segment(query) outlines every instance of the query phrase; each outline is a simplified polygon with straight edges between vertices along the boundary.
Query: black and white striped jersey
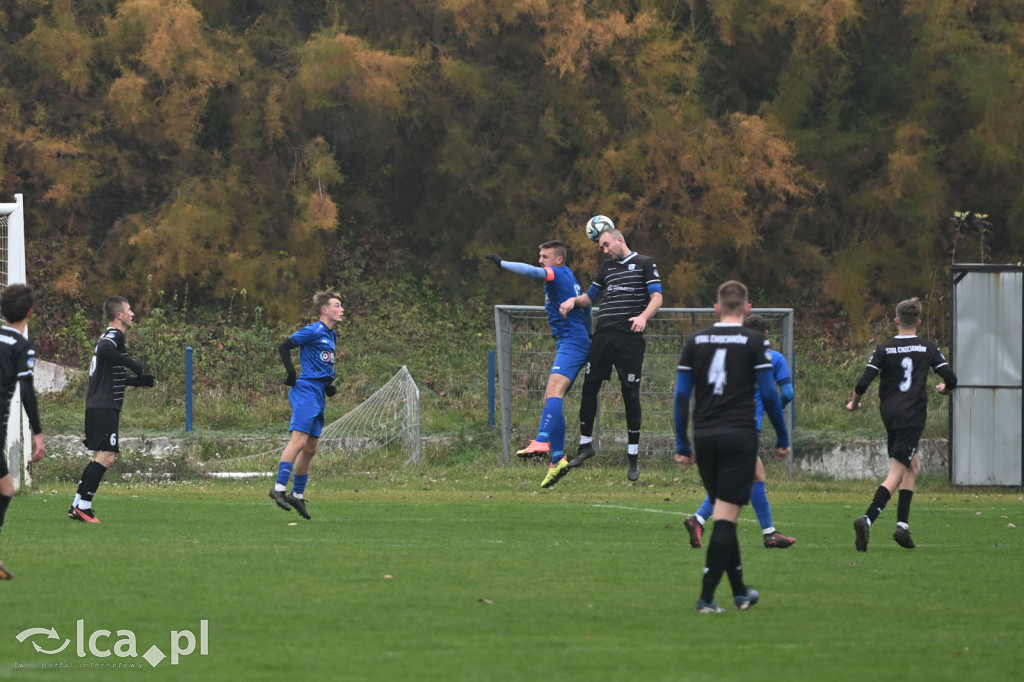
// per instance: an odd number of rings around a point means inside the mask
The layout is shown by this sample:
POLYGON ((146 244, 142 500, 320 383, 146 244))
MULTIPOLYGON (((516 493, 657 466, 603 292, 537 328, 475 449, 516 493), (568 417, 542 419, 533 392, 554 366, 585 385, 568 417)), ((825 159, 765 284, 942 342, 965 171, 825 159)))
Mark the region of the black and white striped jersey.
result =
POLYGON ((116 327, 108 327, 96 344, 89 371, 89 382, 86 401, 86 409, 103 408, 121 410, 124 398, 125 386, 129 384, 127 370, 132 369, 138 376, 144 372, 141 364, 129 357, 125 344, 124 332, 116 327))
POLYGON ((652 258, 633 252, 623 260, 609 259, 601 264, 588 293, 595 292, 600 296, 600 308, 596 330, 619 329, 630 332, 629 319, 641 314, 650 302, 649 286, 654 285, 660 286, 660 276, 656 265, 652 258))

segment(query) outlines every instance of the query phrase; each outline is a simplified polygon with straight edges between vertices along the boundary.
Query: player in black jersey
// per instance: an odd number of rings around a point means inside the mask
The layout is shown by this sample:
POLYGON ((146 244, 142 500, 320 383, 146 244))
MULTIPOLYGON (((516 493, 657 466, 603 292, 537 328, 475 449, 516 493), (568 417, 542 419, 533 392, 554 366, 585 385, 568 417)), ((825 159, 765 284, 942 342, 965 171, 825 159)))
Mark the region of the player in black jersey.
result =
POLYGON ((749 501, 757 463, 759 434, 756 417, 755 395, 758 391, 777 434, 776 456, 785 456, 789 450, 789 436, 784 422, 781 401, 775 387, 772 360, 767 340, 760 331, 743 326, 744 317, 750 310, 746 285, 736 281, 727 281, 719 287, 715 309, 721 320, 712 327, 693 333, 685 342, 679 362, 675 398, 676 458, 680 463, 693 463, 694 455, 705 487, 712 500, 714 525, 708 546, 701 595, 695 609, 703 614, 724 612, 713 596, 724 572, 729 578, 736 608, 744 611, 759 600, 759 593, 745 586, 736 529, 741 508, 749 501), (687 435, 690 395, 694 394, 694 440, 692 449, 687 435))
MULTIPOLYGON (((44 457, 44 444, 41 424, 33 382, 33 370, 35 362, 35 352, 25 336, 26 325, 32 313, 33 290, 25 284, 14 284, 7 287, 0 298, 0 309, 6 324, 0 328, 0 449, 0 486, 0 531, 2 531, 7 509, 14 494, 13 479, 8 468, 6 448, 7 429, 19 429, 20 420, 16 414, 9 427, 10 405, 16 386, 20 389, 20 399, 28 417, 33 436, 32 462, 38 461, 44 457)), ((9 580, 13 576, 0 561, 0 580, 9 580)))
POLYGON ((610 378, 613 364, 619 376, 626 417, 628 437, 627 454, 628 462, 627 479, 635 482, 639 476, 638 462, 641 421, 640 384, 646 345, 644 334, 648 321, 662 305, 662 287, 657 266, 654 260, 629 249, 619 229, 609 229, 600 234, 599 244, 608 259, 603 262, 587 292, 562 302, 558 310, 564 318, 574 307, 588 307, 603 297, 586 367, 579 414, 580 424, 580 447, 568 466, 577 467, 596 454, 592 444, 593 428, 597 413, 599 395, 602 383, 610 378))
POLYGON ((910 550, 915 547, 908 525, 909 513, 917 476, 921 468, 917 449, 927 418, 927 378, 930 367, 945 381, 934 388, 939 394, 947 395, 957 386, 957 378, 943 354, 933 342, 918 337, 916 332, 921 320, 921 303, 916 297, 897 304, 895 322, 898 332, 894 338, 876 347, 855 387, 852 398, 846 407, 850 412, 859 408, 863 395, 874 378, 880 376, 879 394, 881 416, 887 432, 890 463, 888 476, 877 490, 865 514, 854 521, 856 551, 867 551, 870 527, 884 509, 898 487, 897 525, 893 538, 901 546, 910 550))
POLYGON ((114 462, 119 451, 119 420, 126 386, 153 387, 155 382, 154 376, 147 373, 142 365, 129 356, 125 344, 124 332, 132 325, 135 314, 126 298, 117 296, 106 299, 104 306, 104 313, 108 322, 107 328, 96 344, 90 367, 85 416, 85 447, 93 452, 93 457, 83 471, 73 503, 66 514, 70 519, 90 523, 99 523, 92 508, 93 498, 106 471, 114 462), (127 375, 130 368, 135 376, 127 375))

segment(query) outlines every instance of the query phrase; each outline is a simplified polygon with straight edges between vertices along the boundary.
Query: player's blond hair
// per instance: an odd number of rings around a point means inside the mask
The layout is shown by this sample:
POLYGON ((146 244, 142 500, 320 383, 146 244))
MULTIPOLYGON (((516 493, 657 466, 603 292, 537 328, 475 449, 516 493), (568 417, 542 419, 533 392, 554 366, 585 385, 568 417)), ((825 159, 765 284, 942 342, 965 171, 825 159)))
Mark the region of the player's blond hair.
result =
POLYGON ((312 301, 314 310, 317 315, 321 315, 324 306, 328 305, 331 299, 337 299, 340 303, 341 299, 341 295, 335 291, 331 290, 323 290, 316 292, 313 296, 312 301))

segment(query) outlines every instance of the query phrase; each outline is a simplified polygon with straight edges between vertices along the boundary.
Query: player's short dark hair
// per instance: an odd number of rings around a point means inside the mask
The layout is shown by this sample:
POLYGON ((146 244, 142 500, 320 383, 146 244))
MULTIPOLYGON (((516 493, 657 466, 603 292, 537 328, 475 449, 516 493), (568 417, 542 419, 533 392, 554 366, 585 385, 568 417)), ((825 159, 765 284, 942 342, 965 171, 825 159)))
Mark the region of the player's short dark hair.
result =
POLYGON ((746 317, 744 321, 743 326, 759 331, 763 334, 767 334, 767 326, 765 318, 758 314, 751 314, 746 317))
POLYGON ((111 296, 104 303, 104 314, 108 322, 114 320, 118 312, 122 312, 125 306, 129 303, 126 297, 120 296, 111 296))
POLYGON ((721 311, 729 314, 742 313, 748 302, 748 290, 746 286, 740 282, 735 280, 729 280, 720 285, 718 292, 718 303, 721 311))
POLYGON ((312 300, 315 313, 319 316, 322 312, 322 308, 327 305, 331 299, 337 299, 340 303, 341 299, 341 295, 335 291, 331 290, 323 290, 315 293, 312 300))
POLYGON ((557 240, 551 240, 543 243, 537 248, 541 249, 558 250, 562 259, 565 260, 567 256, 567 250, 565 244, 557 240))
POLYGON ((922 308, 920 300, 916 297, 900 302, 896 307, 896 316, 899 324, 903 327, 914 327, 921 320, 922 308))
POLYGON ((28 284, 12 284, 5 288, 0 299, 0 313, 8 323, 16 323, 25 319, 33 307, 33 290, 28 284))

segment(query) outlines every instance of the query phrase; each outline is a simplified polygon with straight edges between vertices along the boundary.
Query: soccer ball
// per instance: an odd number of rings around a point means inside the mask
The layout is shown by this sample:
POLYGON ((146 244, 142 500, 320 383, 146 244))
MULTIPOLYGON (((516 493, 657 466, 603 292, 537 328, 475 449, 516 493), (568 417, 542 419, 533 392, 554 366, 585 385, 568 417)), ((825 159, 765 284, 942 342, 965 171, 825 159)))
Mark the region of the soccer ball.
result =
POLYGON ((596 215, 588 220, 585 228, 588 237, 595 243, 599 241, 601 233, 615 228, 613 221, 609 218, 603 215, 596 215))

